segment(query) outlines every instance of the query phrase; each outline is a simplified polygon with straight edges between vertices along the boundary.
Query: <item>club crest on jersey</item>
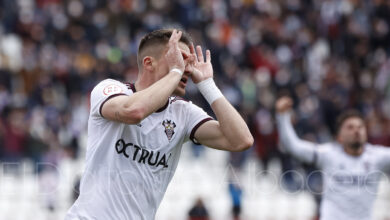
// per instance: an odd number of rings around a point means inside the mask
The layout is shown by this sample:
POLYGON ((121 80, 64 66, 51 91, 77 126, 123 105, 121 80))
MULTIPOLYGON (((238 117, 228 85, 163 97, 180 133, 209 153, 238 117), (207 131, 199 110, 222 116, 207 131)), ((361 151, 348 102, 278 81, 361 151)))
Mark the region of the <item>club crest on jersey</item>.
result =
POLYGON ((164 120, 162 123, 163 127, 164 125, 165 130, 165 134, 166 134, 169 141, 171 140, 175 132, 174 131, 174 127, 175 129, 176 125, 173 121, 169 120, 164 120))

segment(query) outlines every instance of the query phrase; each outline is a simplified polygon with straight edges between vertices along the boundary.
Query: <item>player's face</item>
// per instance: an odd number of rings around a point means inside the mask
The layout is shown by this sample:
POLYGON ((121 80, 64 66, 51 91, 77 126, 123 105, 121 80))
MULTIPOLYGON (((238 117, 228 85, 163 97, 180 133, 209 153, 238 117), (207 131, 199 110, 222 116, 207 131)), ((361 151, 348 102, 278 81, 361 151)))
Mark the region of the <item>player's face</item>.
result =
MULTIPOLYGON (((189 66, 190 50, 188 46, 184 43, 183 42, 179 42, 179 47, 182 53, 182 54, 186 67, 181 80, 178 85, 176 89, 174 90, 173 95, 182 96, 186 95, 185 94, 185 90, 189 76, 190 76, 189 66)), ((165 61, 163 55, 159 62, 159 71, 161 74, 160 78, 164 77, 169 71, 169 67, 165 61)))
POLYGON ((190 76, 189 65, 189 60, 190 50, 188 46, 184 43, 180 42, 179 45, 180 51, 181 49, 182 54, 185 64, 185 69, 183 75, 183 76, 177 87, 174 91, 173 94, 179 96, 184 96, 185 94, 185 90, 189 76, 190 76))
POLYGON ((366 128, 364 124, 363 120, 357 117, 352 117, 347 119, 346 119, 341 126, 338 135, 338 141, 344 146, 346 146, 356 148, 360 147, 367 141, 367 137, 366 128))

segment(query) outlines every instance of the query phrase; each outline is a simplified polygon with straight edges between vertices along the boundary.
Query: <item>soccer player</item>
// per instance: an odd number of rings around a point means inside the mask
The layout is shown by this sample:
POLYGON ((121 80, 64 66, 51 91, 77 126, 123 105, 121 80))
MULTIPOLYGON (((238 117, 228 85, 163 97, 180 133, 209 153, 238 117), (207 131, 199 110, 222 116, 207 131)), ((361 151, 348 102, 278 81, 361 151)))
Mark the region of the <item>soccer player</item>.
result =
POLYGON ((293 156, 307 163, 311 163, 317 166, 322 171, 324 182, 324 189, 322 201, 320 209, 320 220, 369 220, 372 208, 376 195, 379 181, 383 171, 389 168, 390 164, 390 149, 382 146, 375 146, 367 143, 367 137, 366 128, 362 116, 356 111, 347 111, 340 115, 337 122, 337 128, 336 141, 330 143, 320 144, 313 143, 299 139, 296 134, 291 123, 291 110, 293 102, 289 97, 282 97, 276 101, 277 122, 280 139, 285 150, 293 156))
POLYGON ((110 219, 121 220, 152 220, 177 166, 183 143, 189 140, 220 150, 239 151, 248 149, 253 143, 253 138, 244 120, 226 99, 214 83, 210 51, 206 51, 205 60, 200 46, 194 47, 188 35, 182 31, 164 29, 151 32, 141 39, 138 51, 138 60, 139 73, 137 81, 133 84, 125 84, 112 79, 103 80, 91 91, 91 107, 88 125, 88 139, 85 171, 81 180, 80 196, 68 212, 65 220, 106 220, 110 219), (190 102, 185 101, 178 97, 184 95, 188 78, 194 82, 213 110, 218 120, 214 120, 200 108, 190 102))

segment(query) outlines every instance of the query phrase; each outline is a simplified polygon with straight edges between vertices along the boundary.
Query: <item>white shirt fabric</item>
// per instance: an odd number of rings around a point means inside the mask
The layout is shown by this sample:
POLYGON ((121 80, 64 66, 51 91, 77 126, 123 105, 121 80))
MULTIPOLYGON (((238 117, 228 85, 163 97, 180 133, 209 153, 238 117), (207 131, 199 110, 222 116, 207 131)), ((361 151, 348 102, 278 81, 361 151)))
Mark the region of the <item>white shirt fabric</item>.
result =
POLYGON ((111 121, 103 118, 100 112, 104 102, 113 97, 120 95, 131 95, 136 91, 132 84, 124 84, 116 80, 108 79, 98 84, 91 93, 91 106, 88 124, 88 138, 85 171, 81 180, 80 191, 80 196, 68 212, 64 220, 106 220, 110 219, 121 220, 153 220, 158 207, 177 166, 181 150, 182 144, 192 138, 196 130, 201 124, 212 119, 202 109, 191 103, 177 97, 170 97, 165 107, 150 115, 137 125, 132 125, 111 121))
POLYGON ((372 208, 376 197, 379 182, 381 177, 385 175, 384 171, 388 170, 390 166, 390 148, 368 144, 365 144, 363 154, 357 157, 352 156, 346 153, 340 144, 336 142, 321 144, 315 144, 298 138, 292 126, 289 112, 277 115, 278 129, 281 141, 285 150, 293 156, 304 162, 316 165, 322 172, 324 182, 323 184, 324 188, 320 210, 320 220, 367 220, 371 219, 372 208))

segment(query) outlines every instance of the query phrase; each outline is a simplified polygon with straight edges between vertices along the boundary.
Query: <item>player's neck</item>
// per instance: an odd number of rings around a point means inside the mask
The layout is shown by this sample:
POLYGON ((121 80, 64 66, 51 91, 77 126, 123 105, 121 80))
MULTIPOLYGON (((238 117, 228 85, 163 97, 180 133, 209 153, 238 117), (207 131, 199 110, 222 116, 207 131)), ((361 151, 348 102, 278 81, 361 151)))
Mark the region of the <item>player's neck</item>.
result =
POLYGON ((148 87, 148 86, 141 82, 142 81, 137 80, 134 84, 135 88, 136 91, 140 91, 148 87))
MULTIPOLYGON (((137 92, 138 92, 142 90, 147 88, 152 85, 155 81, 146 79, 141 77, 140 76, 134 84, 135 90, 137 92)), ((163 110, 168 106, 169 100, 169 98, 166 103, 157 110, 156 112, 159 112, 163 110)))
POLYGON ((152 81, 145 78, 146 77, 140 77, 142 78, 138 78, 136 82, 134 83, 136 90, 136 91, 140 91, 145 89, 152 85, 155 82, 152 82, 152 81))
POLYGON ((134 85, 135 85, 136 91, 140 91, 149 87, 155 83, 158 79, 154 78, 157 75, 152 73, 142 72, 144 73, 140 73, 137 80, 134 85))
POLYGON ((357 157, 363 154, 364 150, 364 145, 359 146, 361 147, 356 148, 349 146, 343 146, 344 151, 349 155, 357 157))

